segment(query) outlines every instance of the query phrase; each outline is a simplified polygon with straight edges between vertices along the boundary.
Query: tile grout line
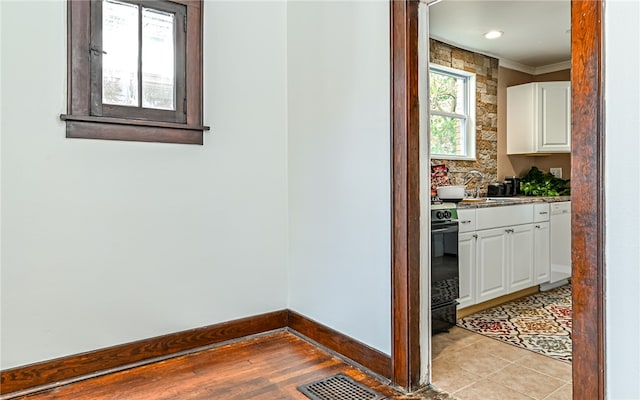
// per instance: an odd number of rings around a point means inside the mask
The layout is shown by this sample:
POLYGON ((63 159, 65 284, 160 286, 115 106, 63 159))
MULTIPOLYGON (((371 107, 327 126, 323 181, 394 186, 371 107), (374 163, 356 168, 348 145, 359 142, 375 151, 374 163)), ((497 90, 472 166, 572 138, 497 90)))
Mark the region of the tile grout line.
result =
MULTIPOLYGON (((489 377, 485 377, 480 380, 487 380, 492 384, 496 386, 498 386, 509 391, 511 391, 517 393, 526 397, 532 400, 545 400, 543 399, 536 399, 536 398, 529 395, 530 394, 523 393, 519 391, 497 382, 491 381, 487 378, 489 377)), ((477 381, 470 384, 462 388, 450 394, 455 395, 461 391, 474 385, 475 384, 480 382, 481 381, 477 381)), ((476 391, 479 392, 481 391, 476 391)), ((550 393, 549 396, 551 395, 550 393)))
MULTIPOLYGON (((525 364, 521 364, 517 362, 525 358, 530 354, 537 355, 541 357, 544 357, 554 364, 568 364, 565 362, 543 354, 535 352, 530 349, 525 348, 513 345, 513 344, 504 342, 492 337, 486 336, 476 332, 472 332, 473 334, 482 336, 495 341, 506 346, 514 348, 524 353, 522 356, 515 360, 509 360, 493 354, 489 352, 480 351, 491 356, 511 363, 517 365, 521 366, 530 370, 566 383, 572 383, 571 379, 568 380, 562 379, 558 377, 528 366, 525 364)), ((471 346, 477 342, 475 342, 465 347, 471 346)), ((504 367, 494 372, 494 373, 499 371, 507 366, 504 367)), ((567 363, 571 366, 573 364, 567 363)), ((465 370, 471 372, 471 371, 465 370)))
POLYGON ((496 374, 507 367, 500 369, 486 377, 490 380, 490 381, 498 385, 500 385, 521 394, 531 398, 535 400, 543 400, 550 396, 564 386, 569 383, 565 381, 552 376, 548 375, 536 370, 514 362, 510 365, 515 365, 529 370, 549 378, 551 378, 563 383, 553 391, 542 398, 537 398, 532 396, 528 393, 524 393, 519 390, 510 387, 498 382, 489 379, 489 377, 496 374))
POLYGON ((558 392, 565 386, 573 384, 570 382, 568 382, 564 384, 551 393, 549 394, 543 399, 542 400, 548 399, 553 395, 558 392))
MULTIPOLYGON (((460 388, 451 394, 454 394, 471 386, 483 380, 488 380, 489 377, 494 374, 506 368, 510 365, 514 364, 512 361, 501 359, 508 362, 508 364, 507 364, 501 368, 486 376, 480 376, 480 379, 476 380, 465 386, 460 388)), ((475 375, 479 375, 476 373, 468 370, 464 368, 460 365, 457 365, 457 367, 467 372, 471 373, 475 375)), ((506 387, 507 386, 501 385, 502 386, 506 387)))
POLYGON ((573 379, 569 380, 562 379, 556 376, 550 375, 542 371, 536 370, 538 369, 531 368, 527 366, 522 364, 518 364, 518 365, 530 370, 541 374, 546 376, 560 381, 564 383, 565 384, 571 384, 573 379))
MULTIPOLYGON (((560 390, 568 384, 571 384, 571 380, 562 379, 557 376, 528 366, 524 360, 530 355, 537 355, 546 359, 553 364, 566 364, 561 361, 535 352, 529 349, 524 348, 489 337, 476 332, 469 332, 471 335, 480 338, 455 349, 457 351, 468 351, 492 357, 500 361, 501 366, 499 368, 485 376, 478 375, 477 370, 471 370, 465 367, 466 363, 455 363, 452 365, 467 373, 477 376, 478 378, 450 393, 455 396, 461 392, 467 390, 476 390, 472 387, 482 382, 500 386, 502 388, 512 391, 532 400, 542 400, 547 398, 560 390), (550 393, 544 394, 544 397, 534 397, 529 394, 495 381, 491 379, 506 369, 513 366, 518 366, 537 374, 546 379, 552 379, 561 385, 550 393), (516 350, 515 357, 506 358, 483 349, 473 349, 472 347, 480 345, 482 348, 481 337, 490 339, 506 347, 516 350)), ((445 349, 458 341, 454 340, 446 341, 450 344, 444 346, 445 349)), ((446 355, 440 355, 432 360, 447 359, 446 355)), ((458 340, 469 339, 465 337, 458 340)), ((433 382, 437 387, 437 381, 433 382)))

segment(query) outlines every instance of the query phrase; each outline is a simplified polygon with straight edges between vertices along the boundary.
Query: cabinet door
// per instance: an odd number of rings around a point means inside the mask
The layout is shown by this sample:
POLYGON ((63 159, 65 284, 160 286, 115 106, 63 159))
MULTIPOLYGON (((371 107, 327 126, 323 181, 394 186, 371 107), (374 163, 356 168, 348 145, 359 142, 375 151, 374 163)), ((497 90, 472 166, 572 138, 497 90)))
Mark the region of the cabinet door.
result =
POLYGON ((475 280, 476 258, 476 236, 475 232, 459 234, 458 244, 459 248, 458 254, 459 258, 459 301, 458 309, 464 308, 475 304, 475 288, 474 284, 475 280))
POLYGON ((538 151, 543 152, 570 152, 571 122, 571 97, 570 82, 540 82, 538 88, 538 151))
POLYGON ((571 243, 571 202, 558 202, 551 205, 550 229, 550 252, 551 274, 551 282, 555 282, 570 277, 572 272, 571 243))
POLYGON ((508 233, 502 228, 477 231, 477 252, 476 299, 478 303, 486 301, 503 295, 508 293, 507 274, 507 237, 508 233))
POLYGON ((533 224, 514 226, 505 229, 508 234, 508 257, 509 271, 508 275, 509 281, 509 293, 513 292, 534 286, 534 256, 533 251, 534 239, 533 224))
POLYGON ((534 261, 535 283, 536 284, 544 283, 550 281, 550 237, 549 222, 542 222, 534 225, 534 261))
POLYGON ((536 103, 536 87, 534 83, 530 83, 509 87, 507 89, 507 154, 527 154, 535 152, 537 143, 535 133, 537 119, 535 113, 536 103))

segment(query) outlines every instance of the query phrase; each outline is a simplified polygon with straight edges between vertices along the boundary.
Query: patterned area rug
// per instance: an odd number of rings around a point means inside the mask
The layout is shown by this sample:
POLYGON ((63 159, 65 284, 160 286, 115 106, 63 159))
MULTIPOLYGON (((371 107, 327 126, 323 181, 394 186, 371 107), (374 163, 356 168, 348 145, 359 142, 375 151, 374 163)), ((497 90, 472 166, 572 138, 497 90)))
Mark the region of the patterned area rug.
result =
POLYGON ((568 362, 572 362, 572 345, 571 340, 572 318, 571 285, 569 284, 546 292, 542 292, 477 313, 458 320, 457 325, 468 330, 530 350, 556 359, 568 362))

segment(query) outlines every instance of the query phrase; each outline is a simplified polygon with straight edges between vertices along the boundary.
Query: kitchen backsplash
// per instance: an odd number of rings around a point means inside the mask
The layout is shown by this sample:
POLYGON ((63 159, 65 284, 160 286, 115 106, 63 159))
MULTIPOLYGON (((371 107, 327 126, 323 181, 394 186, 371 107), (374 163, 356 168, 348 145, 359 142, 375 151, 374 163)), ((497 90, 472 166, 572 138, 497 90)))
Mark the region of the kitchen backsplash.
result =
POLYGON ((446 164, 449 170, 449 176, 451 184, 458 185, 462 184, 466 173, 471 170, 479 170, 485 177, 484 191, 488 183, 497 181, 497 97, 498 75, 498 59, 471 52, 431 39, 430 44, 430 59, 431 63, 476 73, 476 161, 440 160, 433 159, 432 164, 446 164))

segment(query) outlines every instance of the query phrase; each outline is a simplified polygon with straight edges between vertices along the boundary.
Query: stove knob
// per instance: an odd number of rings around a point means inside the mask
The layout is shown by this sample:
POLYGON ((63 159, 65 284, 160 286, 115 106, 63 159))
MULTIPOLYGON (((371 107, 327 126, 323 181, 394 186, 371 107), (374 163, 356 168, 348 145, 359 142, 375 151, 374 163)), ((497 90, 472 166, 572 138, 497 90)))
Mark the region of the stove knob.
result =
POLYGON ((437 211, 436 213, 436 217, 438 220, 443 219, 443 212, 441 211, 437 211))
POLYGON ((450 211, 444 211, 444 216, 446 219, 450 219, 452 214, 451 213, 450 211))

